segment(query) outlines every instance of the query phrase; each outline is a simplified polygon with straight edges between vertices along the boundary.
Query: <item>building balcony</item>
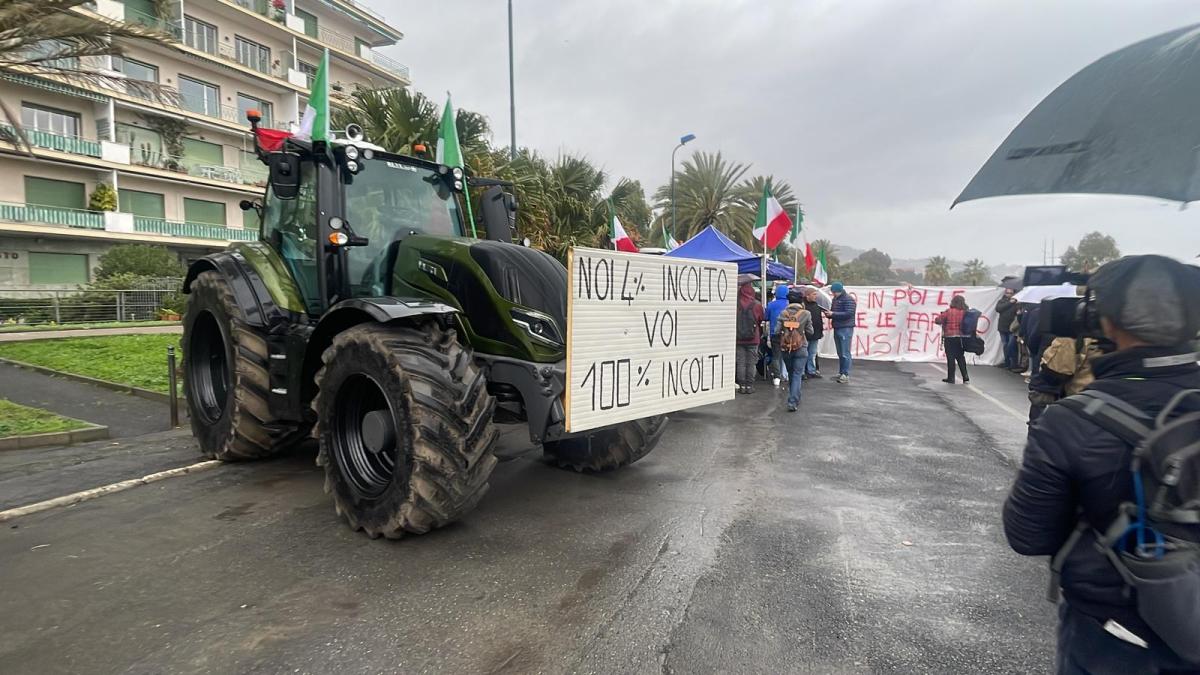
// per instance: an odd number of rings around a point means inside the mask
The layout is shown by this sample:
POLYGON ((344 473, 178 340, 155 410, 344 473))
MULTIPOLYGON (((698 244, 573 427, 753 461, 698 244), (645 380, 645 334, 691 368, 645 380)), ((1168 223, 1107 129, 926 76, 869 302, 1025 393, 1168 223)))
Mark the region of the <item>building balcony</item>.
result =
POLYGON ((259 237, 259 230, 253 229, 235 228, 213 224, 185 222, 134 216, 134 232, 169 236, 230 241, 256 241, 259 237))
POLYGON ((176 156, 154 150, 148 147, 130 148, 130 164, 164 170, 191 176, 231 183, 262 187, 266 185, 267 174, 265 166, 260 170, 234 167, 221 164, 214 164, 186 157, 176 156))
MULTIPOLYGON (((166 90, 168 101, 156 101, 133 89, 127 89, 125 93, 129 96, 146 101, 155 107, 182 111, 248 128, 248 123, 243 112, 236 107, 221 104, 202 97, 188 96, 180 94, 177 88, 163 85, 162 89, 166 90)), ((261 126, 283 130, 290 130, 290 122, 277 120, 264 116, 261 126)))
MULTIPOLYGON (((24 132, 30 143, 34 147, 95 158, 101 158, 103 154, 100 141, 74 136, 69 136, 25 128, 24 132)), ((2 128, 11 134, 15 134, 14 128, 8 124, 0 124, 0 128, 2 128)))
POLYGON ((410 81, 410 74, 409 67, 379 53, 372 50, 366 58, 377 66, 407 81, 410 81))
POLYGON ((285 22, 286 14, 286 6, 281 0, 277 2, 273 0, 234 0, 235 4, 281 24, 285 22))
POLYGON ((178 40, 183 36, 182 24, 178 19, 164 18, 145 13, 125 5, 124 10, 124 22, 129 23, 135 23, 167 34, 178 40))
POLYGON ((20 203, 0 202, 0 221, 20 223, 30 223, 45 224, 92 230, 105 230, 104 212, 20 203))

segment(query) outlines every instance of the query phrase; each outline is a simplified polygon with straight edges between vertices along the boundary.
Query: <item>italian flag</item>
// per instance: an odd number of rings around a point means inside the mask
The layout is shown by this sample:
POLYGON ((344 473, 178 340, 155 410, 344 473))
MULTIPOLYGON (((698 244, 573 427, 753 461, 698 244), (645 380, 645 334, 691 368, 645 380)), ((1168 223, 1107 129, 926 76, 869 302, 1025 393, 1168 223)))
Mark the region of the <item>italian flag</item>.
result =
POLYGON ((765 249, 774 249, 784 240, 792 229, 791 221, 777 199, 770 193, 769 186, 765 184, 760 202, 753 234, 756 239, 763 242, 765 249))
POLYGON ((807 274, 811 274, 814 268, 815 260, 811 245, 808 241, 807 234, 803 227, 803 212, 799 204, 796 206, 796 217, 795 226, 791 234, 789 242, 794 249, 799 250, 797 239, 803 240, 805 270, 807 274))
POLYGON ((813 273, 813 281, 823 285, 828 285, 828 265, 826 257, 826 250, 823 248, 819 250, 813 273))
POLYGON ((610 199, 609 203, 610 217, 610 231, 615 250, 633 253, 638 253, 639 250, 627 233, 618 218, 614 207, 610 199))
POLYGON ((295 134, 296 138, 307 139, 314 141, 330 141, 330 136, 328 71, 329 53, 327 48, 322 57, 313 80, 312 88, 300 124, 300 130, 295 134))
POLYGON ((665 224, 662 225, 663 245, 669 250, 673 250, 679 246, 679 243, 672 237, 674 236, 668 234, 665 228, 665 224))

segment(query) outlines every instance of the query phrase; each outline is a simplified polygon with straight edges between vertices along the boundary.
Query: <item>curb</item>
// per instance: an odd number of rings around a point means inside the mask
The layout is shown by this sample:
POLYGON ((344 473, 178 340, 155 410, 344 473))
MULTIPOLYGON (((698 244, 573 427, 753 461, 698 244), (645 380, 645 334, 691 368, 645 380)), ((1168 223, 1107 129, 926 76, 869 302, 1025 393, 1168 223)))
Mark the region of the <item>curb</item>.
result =
POLYGON ((86 424, 84 428, 71 431, 53 432, 0 438, 0 451, 67 445, 105 439, 110 438, 110 432, 107 426, 91 424, 74 418, 66 418, 86 424))
POLYGON ((0 358, 1 363, 53 376, 84 383, 139 397, 145 399, 162 403, 170 403, 170 395, 158 392, 72 373, 61 371, 46 367, 26 363, 6 358, 0 358))

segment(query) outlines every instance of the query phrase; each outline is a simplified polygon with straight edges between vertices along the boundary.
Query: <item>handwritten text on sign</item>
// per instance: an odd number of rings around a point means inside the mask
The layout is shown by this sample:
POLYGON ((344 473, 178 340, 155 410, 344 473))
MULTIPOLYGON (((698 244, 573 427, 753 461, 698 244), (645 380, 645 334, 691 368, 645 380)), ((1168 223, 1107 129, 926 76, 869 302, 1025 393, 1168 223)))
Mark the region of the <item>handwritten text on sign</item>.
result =
POLYGON ((567 431, 578 432, 733 398, 737 284, 737 265, 594 249, 573 249, 569 255, 567 431))
MULTIPOLYGON (((963 295, 969 306, 981 311, 977 334, 986 341, 983 355, 970 357, 974 363, 995 364, 1004 361, 997 323, 996 305, 1004 290, 994 287, 862 287, 846 287, 847 292, 856 299, 855 329, 851 343, 853 357, 857 359, 918 362, 943 362, 945 357, 941 328, 934 320, 946 310, 955 295, 963 295)), ((836 351, 831 328, 827 324, 826 337, 820 343, 820 356, 836 358, 836 351)))

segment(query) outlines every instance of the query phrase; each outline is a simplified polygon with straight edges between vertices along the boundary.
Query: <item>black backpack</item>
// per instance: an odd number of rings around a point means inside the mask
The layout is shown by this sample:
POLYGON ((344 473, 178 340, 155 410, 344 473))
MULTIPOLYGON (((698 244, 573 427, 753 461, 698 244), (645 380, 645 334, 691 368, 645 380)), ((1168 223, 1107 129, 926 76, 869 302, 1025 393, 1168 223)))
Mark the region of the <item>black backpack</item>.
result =
MULTIPOLYGON (((1187 661, 1200 663, 1200 463, 1200 411, 1184 412, 1183 403, 1193 397, 1200 401, 1200 389, 1181 390, 1154 419, 1124 401, 1103 392, 1088 390, 1057 402, 1129 443, 1134 449, 1129 470, 1133 473, 1135 501, 1121 504, 1118 517, 1104 532, 1096 531, 1097 545, 1136 595, 1138 614, 1172 650, 1187 661)), ((1051 562, 1052 574, 1049 599, 1057 603, 1059 579, 1065 559, 1090 525, 1082 521, 1051 562)))
POLYGON ((740 342, 747 342, 755 340, 757 336, 756 331, 758 323, 754 314, 754 304, 752 302, 743 308, 739 303, 737 316, 736 339, 740 342))

